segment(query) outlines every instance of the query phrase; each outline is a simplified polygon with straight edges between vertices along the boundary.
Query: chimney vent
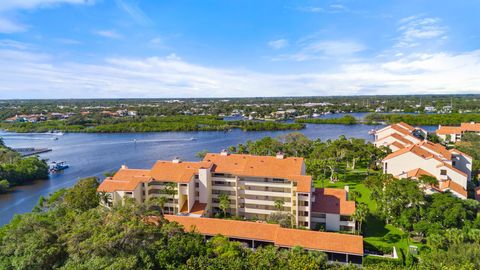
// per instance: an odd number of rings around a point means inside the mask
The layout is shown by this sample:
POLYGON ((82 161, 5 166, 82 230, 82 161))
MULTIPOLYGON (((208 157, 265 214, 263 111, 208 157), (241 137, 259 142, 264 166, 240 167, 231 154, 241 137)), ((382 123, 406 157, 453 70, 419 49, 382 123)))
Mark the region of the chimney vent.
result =
POLYGON ((178 157, 174 157, 174 160, 173 158, 172 163, 176 163, 176 164, 181 162, 181 159, 177 156, 178 157))
POLYGON ((228 156, 229 153, 227 149, 222 149, 220 153, 221 156, 228 156))
POLYGON ((344 187, 345 192, 346 190, 346 200, 348 200, 349 186, 347 185, 345 186, 344 187))
POLYGON ((128 168, 124 163, 121 167, 121 169, 128 169, 128 168))
POLYGON ((284 153, 282 152, 277 152, 276 157, 278 159, 284 159, 285 157, 284 153))

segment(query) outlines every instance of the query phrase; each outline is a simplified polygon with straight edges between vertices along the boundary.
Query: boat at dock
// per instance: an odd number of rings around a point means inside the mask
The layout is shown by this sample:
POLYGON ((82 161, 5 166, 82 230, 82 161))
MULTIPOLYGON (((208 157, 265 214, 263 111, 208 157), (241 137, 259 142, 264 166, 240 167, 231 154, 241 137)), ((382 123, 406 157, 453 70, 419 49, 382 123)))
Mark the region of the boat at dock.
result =
POLYGON ((62 162, 54 162, 50 163, 49 167, 49 171, 52 173, 62 171, 68 168, 69 168, 69 164, 64 161, 60 161, 62 162))

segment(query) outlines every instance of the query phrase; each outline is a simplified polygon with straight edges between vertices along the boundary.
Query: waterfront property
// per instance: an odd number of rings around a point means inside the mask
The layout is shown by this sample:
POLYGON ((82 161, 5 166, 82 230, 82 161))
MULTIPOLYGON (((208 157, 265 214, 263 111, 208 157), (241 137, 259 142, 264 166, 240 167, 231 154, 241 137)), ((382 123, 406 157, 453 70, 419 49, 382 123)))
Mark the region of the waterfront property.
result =
POLYGON ((229 215, 250 219, 267 220, 271 214, 278 212, 288 213, 293 217, 296 226, 313 229, 322 227, 330 231, 355 231, 355 223, 351 218, 355 210, 355 203, 347 200, 348 193, 346 190, 318 189, 313 188, 311 176, 305 174, 305 164, 303 158, 295 157, 286 157, 280 153, 275 156, 260 156, 241 154, 231 154, 223 150, 220 154, 208 153, 201 162, 186 162, 176 158, 170 161, 157 161, 153 167, 149 170, 128 169, 125 165, 114 175, 105 179, 99 187, 97 191, 110 194, 112 204, 122 203, 125 197, 132 198, 141 203, 157 197, 166 197, 164 212, 168 214, 176 214, 194 217, 209 217, 225 212, 229 215), (221 200, 228 197, 228 207, 221 207, 221 200))
MULTIPOLYGON (((363 246, 363 237, 356 235, 335 233, 283 228, 276 224, 271 224, 255 222, 232 220, 205 218, 198 218, 185 216, 171 215, 164 215, 167 220, 176 222, 184 226, 187 231, 194 231, 203 235, 208 239, 216 235, 220 234, 232 240, 241 242, 251 248, 256 248, 268 245, 274 245, 281 248, 291 248, 300 246, 308 250, 322 251, 326 253, 329 261, 346 262, 361 264, 364 253, 363 246)), ((149 220, 153 222, 158 218, 154 217, 149 220)))
POLYGON ((463 123, 462 122, 460 126, 444 126, 440 125, 436 132, 437 135, 446 142, 449 142, 454 143, 462 140, 462 135, 468 132, 472 132, 478 134, 480 134, 480 123, 471 122, 469 123, 463 123))
POLYGON ((398 123, 390 125, 383 128, 375 132, 375 140, 374 144, 378 147, 383 146, 390 148, 393 152, 403 148, 414 144, 419 143, 427 137, 427 131, 418 127, 416 128, 403 122, 398 123))
MULTIPOLYGON (((423 132, 404 123, 398 123, 384 128, 379 132, 380 136, 376 137, 375 146, 388 146, 393 152, 383 159, 383 170, 385 174, 391 174, 395 177, 400 178, 405 178, 418 179, 423 175, 434 177, 438 180, 438 185, 430 186, 424 186, 427 193, 450 190, 455 196, 465 199, 467 198, 467 185, 471 179, 472 161, 472 157, 455 149, 448 149, 442 145, 428 141, 425 139, 421 140, 423 132)), ((426 138, 426 134, 422 138, 426 138)))

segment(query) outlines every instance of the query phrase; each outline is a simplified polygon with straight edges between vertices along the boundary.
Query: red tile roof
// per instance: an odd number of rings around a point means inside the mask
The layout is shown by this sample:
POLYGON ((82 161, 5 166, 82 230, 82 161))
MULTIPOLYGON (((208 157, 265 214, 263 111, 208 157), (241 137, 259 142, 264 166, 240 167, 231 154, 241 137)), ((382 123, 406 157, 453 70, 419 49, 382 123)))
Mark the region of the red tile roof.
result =
POLYGON ((312 204, 311 212, 328 213, 344 215, 353 215, 355 211, 355 201, 347 201, 347 193, 344 189, 328 188, 316 188, 313 195, 315 200, 312 204))
POLYGON ((150 174, 150 170, 128 169, 122 168, 112 177, 108 177, 101 183, 97 189, 99 191, 107 192, 120 191, 133 191, 137 186, 140 183, 149 181, 151 178, 150 174))
POLYGON ((419 179, 420 176, 425 175, 435 177, 434 175, 420 168, 418 168, 407 172, 407 176, 408 178, 412 178, 419 179))
POLYGON ((175 163, 171 161, 157 161, 152 168, 151 173, 152 178, 157 181, 163 181, 183 183, 188 183, 192 178, 196 174, 197 174, 199 169, 210 165, 202 162, 183 162, 175 163))
POLYGON ((184 226, 187 231, 197 231, 198 233, 211 236, 220 234, 227 237, 271 242, 280 247, 291 247, 300 246, 307 249, 359 255, 363 256, 363 237, 355 235, 304 230, 282 228, 276 224, 271 224, 245 221, 229 220, 209 218, 199 218, 183 216, 165 215, 165 218, 170 221, 176 222, 184 226))
POLYGON ((462 133, 462 131, 461 127, 453 126, 441 126, 438 130, 437 128, 436 133, 441 135, 452 134, 458 134, 462 133))

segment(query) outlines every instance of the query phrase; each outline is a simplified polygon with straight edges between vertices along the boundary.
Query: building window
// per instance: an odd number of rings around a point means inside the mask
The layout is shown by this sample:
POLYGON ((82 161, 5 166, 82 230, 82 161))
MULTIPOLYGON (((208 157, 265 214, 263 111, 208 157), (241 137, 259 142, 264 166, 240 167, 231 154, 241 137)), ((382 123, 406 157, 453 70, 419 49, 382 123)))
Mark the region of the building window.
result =
POLYGON ((195 187, 198 188, 199 187, 199 183, 195 183, 195 187))
POLYGON ((443 168, 440 173, 442 175, 447 175, 447 170, 443 170, 443 168))
POLYGON ((452 165, 455 166, 456 166, 456 161, 452 161, 452 165))
POLYGON ((386 162, 384 163, 384 167, 385 173, 386 173, 388 169, 388 163, 386 162))

